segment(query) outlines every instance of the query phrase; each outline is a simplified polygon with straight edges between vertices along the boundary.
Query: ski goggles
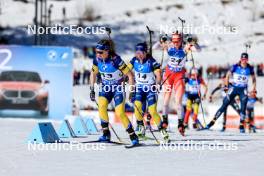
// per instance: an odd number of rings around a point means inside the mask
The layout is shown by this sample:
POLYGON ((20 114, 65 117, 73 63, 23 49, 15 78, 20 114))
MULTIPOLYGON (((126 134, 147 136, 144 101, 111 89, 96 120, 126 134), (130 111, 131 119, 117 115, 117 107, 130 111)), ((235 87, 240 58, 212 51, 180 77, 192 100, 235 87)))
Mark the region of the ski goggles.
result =
POLYGON ((101 50, 109 50, 110 49, 109 46, 101 44, 97 44, 96 47, 96 49, 101 50))

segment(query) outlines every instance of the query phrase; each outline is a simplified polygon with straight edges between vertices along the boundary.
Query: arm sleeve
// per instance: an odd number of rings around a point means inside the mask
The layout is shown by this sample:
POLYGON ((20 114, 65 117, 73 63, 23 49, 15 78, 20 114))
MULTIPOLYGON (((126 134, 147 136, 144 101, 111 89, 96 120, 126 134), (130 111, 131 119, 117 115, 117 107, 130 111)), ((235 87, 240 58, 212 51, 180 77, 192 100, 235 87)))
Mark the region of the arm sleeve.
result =
POLYGON ((93 59, 92 72, 97 73, 98 73, 99 69, 98 71, 98 63, 96 58, 93 59))
POLYGON ((236 68, 236 65, 232 65, 234 66, 231 66, 230 71, 232 73, 234 73, 236 68))
POLYGON ((122 60, 120 56, 116 56, 116 59, 115 57, 114 62, 117 67, 122 73, 126 75, 130 70, 123 60, 122 60))
POLYGON ((254 69, 254 67, 252 66, 250 66, 250 75, 254 75, 255 74, 254 69))
POLYGON ((132 58, 127 66, 130 70, 132 70, 134 66, 134 64, 135 58, 132 58))
POLYGON ((159 63, 153 58, 151 59, 152 61, 153 72, 158 71, 156 70, 160 70, 160 66, 161 67, 159 63))

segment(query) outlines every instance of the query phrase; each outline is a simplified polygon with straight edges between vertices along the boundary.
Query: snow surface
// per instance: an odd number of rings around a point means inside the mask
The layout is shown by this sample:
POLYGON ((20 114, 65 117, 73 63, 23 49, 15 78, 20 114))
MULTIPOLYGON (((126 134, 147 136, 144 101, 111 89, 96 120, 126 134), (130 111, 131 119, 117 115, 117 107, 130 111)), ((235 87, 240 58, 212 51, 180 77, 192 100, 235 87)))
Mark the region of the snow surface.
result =
MULTIPOLYGON (((148 175, 187 175, 208 176, 212 175, 217 176, 246 176, 250 175, 255 176, 259 176, 263 175, 264 150, 264 132, 253 134, 240 134, 236 131, 223 133, 215 131, 188 131, 186 137, 181 137, 174 128, 170 134, 174 146, 167 150, 162 149, 152 140, 146 141, 147 146, 131 149, 126 149, 122 146, 110 144, 106 145, 104 150, 96 151, 92 150, 80 151, 76 149, 71 151, 67 151, 63 150, 59 151, 44 150, 30 151, 26 143, 26 139, 33 127, 37 124, 37 120, 13 119, 0 119, 0 128, 2 132, 0 150, 2 151, 0 157, 1 164, 0 167, 0 174, 8 176, 24 175, 31 176, 42 176, 61 175, 68 176, 77 175, 81 176, 100 175, 108 175, 112 176, 121 175, 131 176, 148 175), (181 145, 185 144, 185 147, 197 145, 204 148, 204 150, 193 150, 186 148, 177 150, 176 144, 181 145), (217 142, 219 146, 219 150, 210 150, 209 146, 213 147, 217 142), (188 140, 193 140, 192 144, 188 144, 188 140)), ((117 132, 124 141, 128 142, 128 138, 121 126, 113 125, 117 132)), ((86 138, 68 139, 72 141, 87 142, 87 141, 97 139, 98 135, 91 135, 86 138)), ((59 126, 59 122, 52 122, 57 130, 59 126)), ((154 134, 161 140, 159 133, 154 134)), ((149 132, 146 135, 151 136, 149 132)), ((52 144, 45 144, 47 146, 52 144)))

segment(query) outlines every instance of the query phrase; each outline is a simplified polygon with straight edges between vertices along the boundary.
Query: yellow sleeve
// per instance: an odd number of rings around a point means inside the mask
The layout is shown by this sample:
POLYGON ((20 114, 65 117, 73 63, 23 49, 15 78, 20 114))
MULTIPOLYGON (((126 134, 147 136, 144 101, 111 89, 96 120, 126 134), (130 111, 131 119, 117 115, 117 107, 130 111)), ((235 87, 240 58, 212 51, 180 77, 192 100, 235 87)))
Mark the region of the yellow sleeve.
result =
POLYGON ((97 73, 99 72, 97 71, 99 71, 97 66, 95 65, 93 65, 92 68, 92 72, 97 73))
POLYGON ((133 65, 130 63, 128 64, 127 65, 128 69, 131 70, 133 69, 133 65))
POLYGON ((157 69, 156 70, 155 68, 154 73, 160 73, 161 71, 161 69, 159 68, 157 69))
POLYGON ((125 75, 131 70, 129 68, 124 62, 119 68, 120 71, 125 75))

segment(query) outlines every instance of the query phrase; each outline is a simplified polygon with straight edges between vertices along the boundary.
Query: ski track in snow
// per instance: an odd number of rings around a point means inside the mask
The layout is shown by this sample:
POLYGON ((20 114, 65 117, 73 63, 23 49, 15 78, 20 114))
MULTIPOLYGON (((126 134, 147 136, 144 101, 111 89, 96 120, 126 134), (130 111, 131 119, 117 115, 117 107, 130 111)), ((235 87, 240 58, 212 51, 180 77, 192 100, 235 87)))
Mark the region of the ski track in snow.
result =
MULTIPOLYGON (((186 131, 186 137, 181 137, 175 128, 170 135, 173 144, 181 145, 183 143, 192 140, 194 144, 201 144, 198 146, 204 146, 206 150, 176 150, 173 148, 169 150, 161 150, 153 140, 143 141, 149 146, 140 147, 132 149, 125 149, 124 146, 110 144, 106 144, 105 150, 99 151, 80 151, 76 150, 68 151, 28 151, 26 140, 37 121, 35 120, 15 119, 9 118, 7 119, 0 119, 0 129, 2 130, 0 150, 2 151, 0 157, 1 164, 0 167, 0 174, 8 176, 23 175, 31 176, 36 175, 40 176, 59 175, 114 175, 126 175, 130 176, 147 175, 211 175, 220 176, 224 175, 245 176, 250 175, 254 176, 261 175, 263 171, 262 166, 264 159, 264 132, 260 132, 255 134, 241 134, 236 131, 229 131, 225 133, 214 131, 186 131), (207 148, 213 146, 215 142, 220 142, 223 149, 224 145, 237 145, 237 150, 214 150, 212 151, 207 148), (204 144, 199 143, 204 142, 204 144)), ((122 127, 118 125, 113 125, 117 132, 124 141, 129 142, 127 136, 122 127)), ((91 135, 86 138, 63 139, 67 141, 71 140, 84 142, 97 139, 98 135, 91 135)), ((60 122, 53 121, 55 128, 58 129, 60 122)), ((159 133, 154 134, 161 140, 159 133)), ((113 140, 116 140, 113 133, 113 140)), ((146 135, 151 136, 149 132, 146 135)))

